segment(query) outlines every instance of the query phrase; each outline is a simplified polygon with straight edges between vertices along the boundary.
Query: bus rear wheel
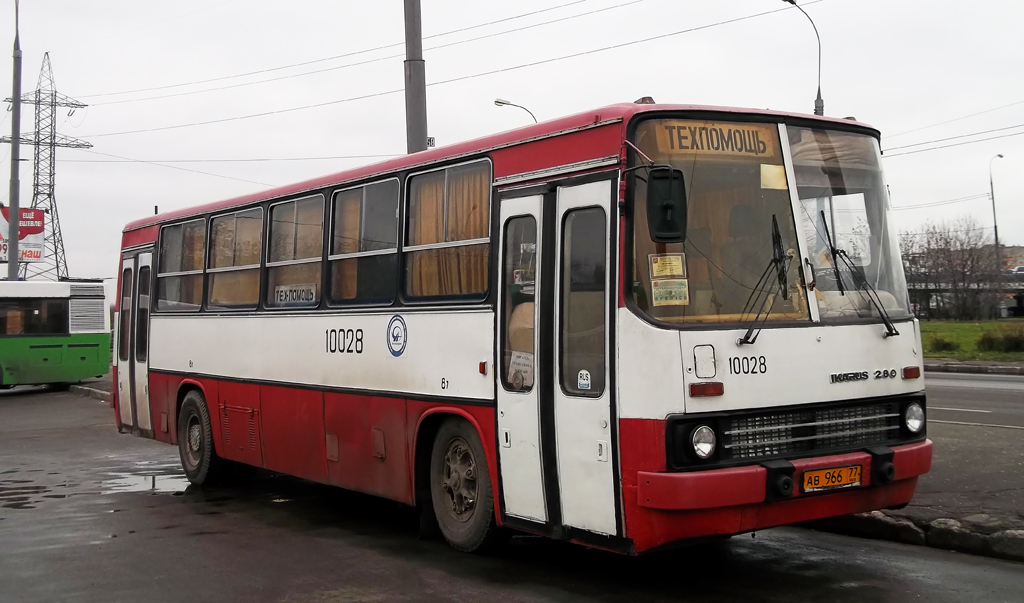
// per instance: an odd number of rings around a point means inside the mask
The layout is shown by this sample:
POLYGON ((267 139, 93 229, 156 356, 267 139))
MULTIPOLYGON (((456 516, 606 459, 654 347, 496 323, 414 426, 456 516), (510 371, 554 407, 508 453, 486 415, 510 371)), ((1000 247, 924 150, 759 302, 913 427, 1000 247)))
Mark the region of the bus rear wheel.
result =
POLYGON ((490 549, 500 542, 502 535, 495 523, 494 503, 486 457, 477 432, 465 420, 452 418, 445 421, 437 432, 432 449, 430 477, 431 500, 440 530, 450 545, 463 552, 482 552, 490 549))
POLYGON ((193 484, 199 486, 216 484, 221 480, 226 469, 225 462, 216 453, 214 446, 211 421, 204 396, 198 390, 191 390, 184 398, 179 415, 178 424, 178 445, 182 466, 188 480, 193 484))

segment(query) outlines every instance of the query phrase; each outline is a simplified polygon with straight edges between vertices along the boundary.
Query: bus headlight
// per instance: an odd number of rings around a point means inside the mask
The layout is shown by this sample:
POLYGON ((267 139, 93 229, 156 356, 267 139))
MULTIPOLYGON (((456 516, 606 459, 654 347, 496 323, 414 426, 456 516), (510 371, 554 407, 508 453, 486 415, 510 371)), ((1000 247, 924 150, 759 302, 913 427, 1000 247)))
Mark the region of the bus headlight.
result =
POLYGON ((694 451, 698 458, 705 460, 711 457, 714 453, 716 445, 716 437, 713 429, 705 425, 701 425, 694 430, 691 439, 694 451))
POLYGON ((907 429, 912 433, 919 433, 925 424, 925 416, 921 405, 915 402, 908 405, 904 414, 904 419, 907 429))

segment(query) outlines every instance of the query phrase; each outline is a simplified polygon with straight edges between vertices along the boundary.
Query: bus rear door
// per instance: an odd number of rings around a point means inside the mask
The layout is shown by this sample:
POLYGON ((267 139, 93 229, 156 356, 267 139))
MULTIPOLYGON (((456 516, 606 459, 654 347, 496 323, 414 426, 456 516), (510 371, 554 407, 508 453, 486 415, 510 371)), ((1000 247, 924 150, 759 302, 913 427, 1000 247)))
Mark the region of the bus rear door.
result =
POLYGON ((153 430, 149 401, 148 380, 148 354, 149 316, 152 280, 152 251, 123 256, 117 342, 117 382, 120 420, 123 426, 151 435, 153 430))

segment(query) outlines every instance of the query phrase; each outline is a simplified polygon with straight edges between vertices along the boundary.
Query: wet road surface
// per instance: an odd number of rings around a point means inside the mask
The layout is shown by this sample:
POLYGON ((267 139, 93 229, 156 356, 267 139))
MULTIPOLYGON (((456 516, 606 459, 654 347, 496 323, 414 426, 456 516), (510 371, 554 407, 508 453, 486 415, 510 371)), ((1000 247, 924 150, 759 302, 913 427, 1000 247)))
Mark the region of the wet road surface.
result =
POLYGON ((1020 601, 1024 586, 1024 565, 924 548, 864 540, 789 528, 633 559, 533 537, 517 537, 499 554, 485 558, 458 553, 439 540, 417 540, 415 513, 399 504, 264 472, 246 486, 203 491, 188 487, 180 472, 175 447, 115 433, 111 408, 94 400, 63 393, 14 391, 0 395, 0 601, 174 602, 229 601, 703 601, 1020 601))

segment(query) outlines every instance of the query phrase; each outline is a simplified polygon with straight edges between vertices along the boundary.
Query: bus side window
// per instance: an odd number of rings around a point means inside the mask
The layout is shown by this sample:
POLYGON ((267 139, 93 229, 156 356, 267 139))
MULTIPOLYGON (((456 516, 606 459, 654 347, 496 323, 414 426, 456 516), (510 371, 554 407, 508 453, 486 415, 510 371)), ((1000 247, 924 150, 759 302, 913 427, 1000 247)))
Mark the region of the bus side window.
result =
POLYGON ((487 292, 489 279, 489 235, 491 175, 490 164, 484 160, 413 176, 409 181, 408 206, 408 225, 404 249, 406 257, 405 270, 405 291, 408 296, 429 298, 446 297, 480 298, 487 292))
POLYGON ((270 209, 269 250, 267 265, 267 282, 266 303, 267 307, 315 307, 319 305, 322 261, 323 214, 324 197, 319 195, 272 205, 270 209))
POLYGON ((503 319, 504 346, 501 376, 503 385, 507 390, 527 392, 533 389, 535 370, 535 295, 537 226, 535 218, 531 216, 514 217, 506 222, 503 254, 504 280, 503 319))
POLYGON ((118 351, 120 360, 125 361, 129 359, 130 324, 131 312, 131 297, 132 275, 131 269, 125 269, 122 274, 121 283, 122 283, 121 298, 119 308, 119 314, 120 318, 118 351))
POLYGON ((397 296, 397 257, 399 180, 391 179, 363 187, 339 191, 334 195, 331 231, 329 300, 332 304, 355 303, 391 304, 397 296))
POLYGON ((605 384, 605 323, 607 235, 604 210, 600 208, 586 208, 567 212, 563 228, 561 281, 560 370, 563 391, 570 395, 599 397, 603 392, 605 384))
POLYGON ((161 231, 156 287, 157 291, 157 309, 167 311, 199 311, 202 302, 206 231, 206 219, 199 219, 163 227, 161 231))
POLYGON ((263 208, 257 208, 215 217, 211 221, 211 240, 208 264, 209 283, 207 293, 207 309, 254 309, 259 302, 261 239, 263 220, 263 208))

